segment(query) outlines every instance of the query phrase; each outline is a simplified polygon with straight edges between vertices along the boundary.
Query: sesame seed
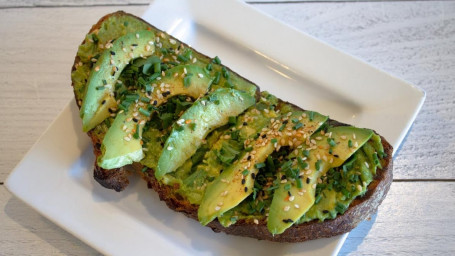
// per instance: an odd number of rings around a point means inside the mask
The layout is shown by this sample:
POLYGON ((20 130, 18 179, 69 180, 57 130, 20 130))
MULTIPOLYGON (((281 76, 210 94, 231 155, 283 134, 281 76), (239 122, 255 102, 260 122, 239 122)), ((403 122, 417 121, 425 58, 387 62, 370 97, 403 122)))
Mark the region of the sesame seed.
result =
POLYGON ((219 211, 221 208, 222 207, 216 206, 215 209, 215 211, 219 211))
POLYGON ((168 150, 172 150, 174 148, 172 146, 168 146, 167 149, 168 150))
POLYGON ((198 76, 201 78, 205 77, 202 75, 204 74, 199 73, 198 72, 198 76))
POLYGON ((357 185, 357 189, 358 191, 362 191, 362 187, 359 183, 359 185, 357 185))
POLYGON ((192 63, 196 63, 197 59, 195 58, 194 57, 192 63))
POLYGON ((298 209, 299 207, 299 205, 298 204, 294 204, 294 207, 298 209))
POLYGON ((184 74, 187 74, 187 70, 185 66, 184 70, 184 74))
POLYGON ((266 113, 269 113, 269 110, 267 109, 262 110, 266 113))
POLYGON ((132 139, 129 137, 125 136, 124 139, 126 141, 130 141, 132 139))
POLYGON ((218 202, 217 204, 218 206, 222 206, 223 204, 223 202, 218 202))
POLYGON ((347 138, 345 137, 347 136, 343 135, 339 137, 344 140, 347 138))
POLYGON ((316 140, 322 140, 322 137, 318 136, 317 135, 316 140))
POLYGON ((316 188, 316 184, 313 184, 312 187, 314 190, 316 188))
POLYGON ((176 44, 176 40, 172 39, 169 40, 169 41, 172 45, 176 44))
POLYGON ((289 198, 289 202, 290 200, 291 202, 296 198, 294 196, 290 196, 289 198))
POLYGON ((366 162, 365 161, 365 165, 368 169, 369 168, 369 164, 366 162))
POLYGON ((140 39, 138 38, 140 37, 138 33, 136 33, 136 38, 140 39))
POLYGON ((298 193, 301 197, 302 195, 303 197, 304 193, 303 191, 299 191, 298 193))
POLYGON ((290 210, 290 206, 286 206, 282 209, 286 212, 290 210))
POLYGON ((256 225, 260 223, 259 222, 257 219, 255 219, 253 220, 256 225))
POLYGON ((359 146, 357 140, 354 145, 356 148, 359 146))
POLYGON ((99 71, 101 69, 99 68, 101 67, 97 66, 95 67, 95 71, 99 71))
POLYGON ((356 139, 356 134, 354 132, 352 135, 353 139, 356 139))

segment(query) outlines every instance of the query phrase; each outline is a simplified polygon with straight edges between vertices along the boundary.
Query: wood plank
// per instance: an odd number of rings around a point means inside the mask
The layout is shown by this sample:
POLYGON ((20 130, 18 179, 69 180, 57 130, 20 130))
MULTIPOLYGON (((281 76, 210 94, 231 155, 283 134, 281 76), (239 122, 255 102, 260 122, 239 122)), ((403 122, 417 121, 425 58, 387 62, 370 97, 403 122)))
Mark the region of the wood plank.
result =
POLYGON ((430 2, 388 2, 285 4, 259 4, 254 6, 274 17, 371 64, 391 74, 415 84, 427 92, 426 101, 411 130, 408 134, 395 160, 394 177, 400 179, 416 179, 455 178, 455 174, 452 170, 452 164, 455 160, 455 134, 447 131, 455 126, 455 72, 455 9, 455 1, 434 1, 430 2))
MULTIPOLYGON (((455 209, 455 182, 394 182, 388 195, 380 207, 377 215, 369 221, 364 222, 351 232, 341 250, 339 255, 455 255, 455 215, 451 214, 455 209)), ((0 250, 4 255, 97 255, 95 251, 68 233, 40 215, 24 203, 10 194, 4 186, 0 186, 0 207, 5 210, 0 212, 0 250)))
POLYGON ((339 255, 455 255, 455 217, 452 213, 455 209, 455 182, 394 182, 383 204, 379 207, 378 214, 373 217, 371 221, 365 221, 350 233, 339 255))
MULTIPOLYGON (((6 9, 0 10, 0 38, 2 38, 0 53, 0 109, 2 109, 0 117, 0 182, 4 181, 7 175, 14 167, 62 109, 73 96, 71 86, 70 71, 77 49, 85 34, 90 28, 101 16, 120 9, 111 5, 110 7, 72 8, 44 8, 6 9)), ((140 16, 145 10, 147 6, 122 6, 123 10, 140 16)))

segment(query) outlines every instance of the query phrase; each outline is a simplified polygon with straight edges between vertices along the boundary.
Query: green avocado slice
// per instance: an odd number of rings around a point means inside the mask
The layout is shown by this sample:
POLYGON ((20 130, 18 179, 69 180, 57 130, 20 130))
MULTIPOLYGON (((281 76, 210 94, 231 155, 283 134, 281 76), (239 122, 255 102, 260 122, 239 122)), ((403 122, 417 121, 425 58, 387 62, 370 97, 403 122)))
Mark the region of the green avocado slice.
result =
MULTIPOLYGON (((145 104, 138 101, 131 104, 127 111, 117 114, 116 118, 104 137, 101 147, 102 156, 98 158, 98 165, 103 168, 108 169, 118 168, 141 160, 144 156, 141 142, 143 126, 148 121, 150 110, 145 104)), ((181 65, 168 70, 163 78, 159 82, 163 85, 160 89, 156 87, 149 96, 139 90, 136 92, 138 99, 147 99, 153 107, 157 107, 166 102, 167 98, 178 95, 187 95, 191 97, 196 98, 205 93, 209 88, 213 79, 206 72, 203 68, 192 65, 181 65), (185 83, 185 78, 181 75, 185 73, 190 74, 196 74, 192 78, 185 83)))
POLYGON ((291 148, 295 148, 302 144, 292 142, 296 138, 307 138, 319 128, 329 118, 316 112, 304 111, 306 112, 297 111, 295 112, 290 112, 279 119, 269 121, 269 126, 259 134, 258 139, 252 143, 252 147, 250 152, 243 155, 241 159, 220 174, 207 188, 200 206, 198 210, 198 218, 201 224, 206 225, 217 217, 236 206, 246 198, 253 192, 254 178, 262 164, 274 150, 278 150, 282 146, 288 146, 292 145, 291 148))
POLYGON ((320 132, 312 136, 310 146, 300 150, 296 161, 287 168, 297 169, 297 176, 293 177, 286 177, 275 191, 269 213, 267 225, 269 231, 273 234, 281 234, 309 210, 315 201, 315 190, 318 179, 326 173, 331 168, 337 167, 343 164, 348 158, 368 141, 373 134, 372 130, 358 128, 347 126, 339 126, 341 127, 329 128, 324 135, 320 132))
POLYGON ((161 180, 166 173, 173 172, 195 153, 197 149, 209 132, 223 125, 227 124, 230 116, 236 116, 240 114, 255 103, 255 98, 247 93, 233 89, 222 88, 214 91, 208 95, 198 100, 182 115, 180 120, 174 126, 164 146, 164 148, 158 161, 157 169, 155 173, 156 178, 161 180))
POLYGON ((140 57, 146 57, 152 55, 155 50, 154 43, 155 36, 153 32, 146 30, 141 30, 134 33, 129 33, 115 40, 110 48, 105 50, 94 65, 88 79, 85 94, 80 111, 80 115, 82 119, 84 133, 87 132, 106 119, 110 114, 109 109, 115 108, 117 104, 113 94, 114 88, 114 84, 125 67, 133 59, 140 57))

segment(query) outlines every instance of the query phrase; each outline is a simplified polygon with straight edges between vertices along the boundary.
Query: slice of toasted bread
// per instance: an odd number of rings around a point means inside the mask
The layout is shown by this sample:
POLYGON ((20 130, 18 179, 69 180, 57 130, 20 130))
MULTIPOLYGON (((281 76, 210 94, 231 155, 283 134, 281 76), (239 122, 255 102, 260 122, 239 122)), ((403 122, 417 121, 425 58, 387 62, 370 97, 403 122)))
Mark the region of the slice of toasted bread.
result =
MULTIPOLYGON (((228 234, 250 237, 262 240, 267 240, 279 242, 300 242, 325 237, 329 237, 344 233, 349 231, 358 225, 358 223, 368 218, 377 211, 378 207, 387 194, 392 181, 392 155, 393 147, 381 136, 381 141, 387 156, 381 162, 383 169, 377 169, 375 178, 369 185, 366 194, 354 200, 344 214, 338 215, 335 219, 327 220, 320 222, 316 220, 293 226, 280 235, 273 236, 268 230, 265 219, 261 220, 257 224, 252 221, 247 221, 242 219, 227 228, 222 226, 216 219, 207 225, 216 232, 224 232, 228 234)), ((153 170, 142 172, 143 167, 140 163, 135 163, 131 166, 146 180, 148 187, 156 191, 159 195, 160 199, 166 203, 168 207, 176 211, 184 214, 190 218, 197 220, 197 216, 198 206, 191 203, 176 192, 178 188, 160 183, 155 177, 153 170)), ((121 191, 127 187, 129 183, 128 177, 131 173, 124 168, 106 170, 98 166, 95 160, 94 176, 95 180, 105 187, 117 191, 121 191)), ((100 156, 101 153, 100 148, 101 142, 99 137, 92 130, 88 134, 92 140, 96 157, 100 156)), ((103 21, 112 16, 128 15, 134 17, 133 15, 119 11, 102 17, 90 30, 89 33, 99 29, 103 21)), ((330 125, 335 126, 346 125, 333 120, 329 120, 330 125)), ((73 72, 80 60, 76 57, 72 70, 73 72)), ((237 74, 233 71, 226 67, 231 72, 237 74)), ((154 28, 151 24, 150 27, 154 28)))

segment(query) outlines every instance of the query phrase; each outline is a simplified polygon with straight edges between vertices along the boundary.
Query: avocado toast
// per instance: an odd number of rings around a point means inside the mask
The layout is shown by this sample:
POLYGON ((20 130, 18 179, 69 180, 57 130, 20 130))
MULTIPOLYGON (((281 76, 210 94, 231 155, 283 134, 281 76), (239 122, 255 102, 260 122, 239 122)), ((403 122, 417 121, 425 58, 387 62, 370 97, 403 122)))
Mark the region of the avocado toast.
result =
POLYGON ((94 25, 79 48, 72 71, 72 82, 84 128, 92 139, 96 157, 94 177, 104 187, 120 191, 128 185, 128 175, 137 172, 171 209, 181 212, 218 232, 282 242, 296 242, 331 236, 347 232, 375 212, 389 189, 392 178, 392 147, 379 135, 372 130, 354 127, 340 123, 314 111, 304 110, 290 103, 285 102, 266 92, 261 92, 257 86, 223 65, 218 57, 209 58, 138 18, 122 12, 107 15, 94 25))

